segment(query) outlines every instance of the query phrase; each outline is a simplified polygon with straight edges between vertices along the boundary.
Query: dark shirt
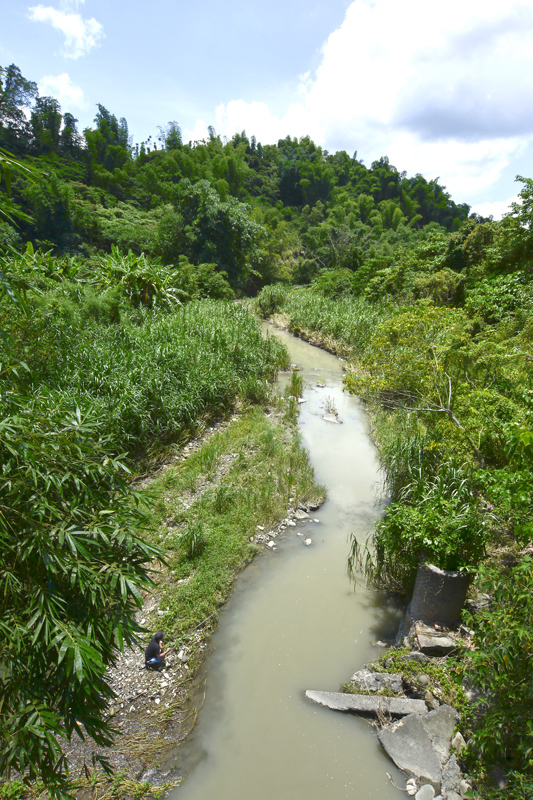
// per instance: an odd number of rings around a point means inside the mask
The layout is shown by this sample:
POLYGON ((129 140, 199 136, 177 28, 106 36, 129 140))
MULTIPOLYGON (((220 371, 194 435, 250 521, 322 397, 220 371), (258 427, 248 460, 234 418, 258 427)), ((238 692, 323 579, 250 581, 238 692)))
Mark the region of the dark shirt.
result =
POLYGON ((145 650, 145 662, 149 661, 153 658, 160 658, 161 647, 159 641, 152 639, 145 650))

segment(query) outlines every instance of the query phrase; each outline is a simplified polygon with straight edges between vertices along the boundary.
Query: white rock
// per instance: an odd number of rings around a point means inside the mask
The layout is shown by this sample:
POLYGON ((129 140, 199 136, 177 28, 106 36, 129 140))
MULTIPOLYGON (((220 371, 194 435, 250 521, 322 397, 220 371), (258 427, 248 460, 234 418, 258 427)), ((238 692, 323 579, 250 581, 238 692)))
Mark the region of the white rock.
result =
POLYGON ((157 613, 159 616, 163 616, 165 613, 166 612, 160 609, 159 610, 158 608, 157 613))
POLYGON ((264 531, 264 526, 258 525, 257 524, 257 529, 261 531, 264 531))
POLYGON ((466 745, 465 739, 461 733, 457 732, 452 739, 451 743, 452 747, 456 750, 456 752, 460 753, 466 745))
POLYGON ((314 524, 315 523, 319 523, 320 522, 319 519, 315 519, 317 518, 313 519, 314 524))
POLYGON ((425 784, 415 793, 415 800, 434 800, 435 795, 435 791, 433 787, 429 784, 425 784))
POLYGON ((411 778, 406 782, 406 786, 405 791, 406 791, 408 795, 413 796, 415 795, 418 789, 418 785, 416 779, 412 778, 411 778))
POLYGON ((272 540, 270 540, 267 546, 270 548, 274 548, 275 546, 275 542, 272 540))
POLYGON ((156 698, 154 702, 155 702, 156 705, 160 704, 160 698, 156 698))
POLYGON ((306 539, 305 539, 304 543, 306 546, 310 546, 312 543, 312 539, 308 538, 306 539))

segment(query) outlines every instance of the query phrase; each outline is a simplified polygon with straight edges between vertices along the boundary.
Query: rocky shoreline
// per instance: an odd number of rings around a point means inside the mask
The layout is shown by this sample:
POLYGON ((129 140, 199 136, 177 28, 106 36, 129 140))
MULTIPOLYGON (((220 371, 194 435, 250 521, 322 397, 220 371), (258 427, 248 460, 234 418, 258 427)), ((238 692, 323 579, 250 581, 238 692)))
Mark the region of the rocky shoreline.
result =
MULTIPOLYGON (((462 771, 460 756, 466 742, 458 727, 460 714, 453 704, 449 685, 442 685, 442 676, 450 662, 471 646, 472 631, 464 626, 454 629, 444 629, 439 625, 427 625, 420 621, 414 621, 405 636, 401 625, 399 640, 377 660, 354 673, 342 692, 305 691, 307 699, 336 711, 343 711, 371 717, 378 730, 378 738, 385 751, 406 777, 405 791, 417 800, 460 800, 472 796, 472 786, 462 771)), ((473 700, 473 693, 466 690, 460 700, 467 702, 473 700)))
MULTIPOLYGON (((94 758, 105 757, 115 772, 121 772, 127 779, 163 788, 180 782, 180 777, 176 772, 177 751, 190 734, 203 701, 204 664, 209 651, 209 638, 217 622, 208 618, 189 634, 185 642, 172 651, 166 659, 166 668, 159 673, 144 668, 144 647, 146 643, 120 653, 114 667, 108 671, 109 683, 116 696, 108 706, 108 721, 118 732, 112 748, 99 748, 91 740, 74 738, 63 746, 72 779, 81 778, 86 775, 85 766, 94 763, 94 758)), ((315 523, 311 513, 323 502, 323 497, 316 502, 291 505, 275 527, 257 526, 249 540, 261 548, 275 549, 277 538, 291 528, 315 523)), ((231 423, 231 419, 212 425, 201 435, 187 443, 179 454, 163 463, 156 472, 138 481, 136 487, 144 489, 168 467, 185 460, 208 441, 213 434, 231 423)), ((162 606, 161 595, 157 591, 145 595, 143 607, 136 614, 136 621, 150 632, 165 626, 162 620, 166 611, 162 606)), ((173 578, 161 565, 156 573, 159 587, 173 578)), ((207 487, 200 484, 193 495, 183 498, 184 502, 193 503, 207 487)), ((306 546, 312 544, 312 537, 300 533, 306 546)))

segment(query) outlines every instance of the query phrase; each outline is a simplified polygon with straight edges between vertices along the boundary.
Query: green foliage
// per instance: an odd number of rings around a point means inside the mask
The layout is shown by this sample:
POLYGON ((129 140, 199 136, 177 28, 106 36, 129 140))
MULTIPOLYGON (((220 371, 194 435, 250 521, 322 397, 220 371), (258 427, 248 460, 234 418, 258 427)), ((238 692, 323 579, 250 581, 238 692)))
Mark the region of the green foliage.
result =
POLYGON ((478 584, 480 590, 489 593, 493 600, 489 608, 480 612, 473 621, 475 632, 475 648, 470 655, 477 685, 482 694, 478 704, 478 717, 468 749, 477 769, 497 765, 516 772, 512 780, 516 787, 520 782, 530 787, 533 783, 532 757, 533 751, 533 721, 530 713, 533 702, 533 687, 530 679, 533 655, 533 621, 531 600, 533 589, 533 561, 528 555, 509 569, 508 574, 493 567, 481 569, 478 584))
MULTIPOLYGON (((474 494, 470 477, 464 469, 457 468, 453 463, 440 465, 439 475, 429 481, 420 471, 413 482, 405 486, 398 501, 388 506, 384 514, 377 524, 372 539, 373 563, 368 562, 365 566, 369 576, 376 584, 385 583, 394 589, 408 594, 413 588, 417 570, 421 560, 431 563, 444 570, 475 571, 485 553, 487 537, 484 518, 474 494)), ((353 541, 351 563, 355 566, 358 554, 356 541, 353 541)))
POLYGON ((291 396, 297 399, 303 395, 303 377, 299 375, 297 371, 293 369, 291 373, 291 378, 285 389, 285 394, 287 397, 291 396))
POLYGON ((174 195, 175 210, 164 217, 159 226, 157 251, 166 263, 177 264, 180 255, 184 255, 194 264, 213 263, 228 276, 230 284, 235 288, 246 283, 249 258, 261 232, 261 227, 250 219, 247 207, 232 197, 223 202, 207 181, 200 181, 193 185, 187 180, 182 180, 174 195))
POLYGON ((272 284, 262 288, 255 300, 256 307, 263 318, 267 319, 274 314, 281 310, 285 302, 287 295, 287 287, 281 284, 272 284))
POLYGON ((181 293, 178 288, 178 278, 174 269, 162 266, 158 260, 148 260, 144 254, 136 255, 131 251, 126 254, 122 253, 118 247, 112 246, 111 255, 98 257, 91 263, 92 268, 90 278, 93 285, 100 289, 112 286, 122 286, 126 296, 133 307, 158 308, 170 309, 180 304, 180 297, 181 293))
MULTIPOLYGON (((197 520, 196 522, 188 526, 185 530, 178 533, 174 538, 174 546, 184 553, 187 559, 191 561, 203 551, 207 541, 207 537, 202 520, 197 520)), ((220 501, 216 504, 220 507, 220 501)))
POLYGON ((225 300, 234 299, 234 293, 227 279, 227 274, 218 270, 216 264, 200 264, 195 266, 189 262, 186 256, 179 256, 179 268, 174 272, 176 284, 181 294, 182 300, 195 300, 206 298, 225 300))
POLYGON ((142 604, 141 589, 152 585, 147 572, 158 551, 139 536, 146 520, 128 483, 124 463, 110 455, 111 440, 102 433, 102 425, 92 411, 81 412, 72 402, 59 401, 45 393, 25 397, 7 393, 3 396, 0 435, 3 468, 0 525, 2 564, 0 614, 0 661, 3 673, 0 691, 2 722, 0 737, 0 772, 7 775, 12 768, 32 780, 42 777, 51 791, 64 787, 65 766, 59 742, 83 731, 101 745, 109 744, 113 732, 105 720, 106 705, 112 693, 105 676, 106 668, 114 662, 117 650, 136 641, 140 630, 134 620, 133 611, 142 604))
POLYGON ((353 273, 348 269, 339 269, 335 270, 327 270, 321 273, 313 282, 313 288, 327 297, 337 298, 344 295, 349 295, 353 294, 353 273))

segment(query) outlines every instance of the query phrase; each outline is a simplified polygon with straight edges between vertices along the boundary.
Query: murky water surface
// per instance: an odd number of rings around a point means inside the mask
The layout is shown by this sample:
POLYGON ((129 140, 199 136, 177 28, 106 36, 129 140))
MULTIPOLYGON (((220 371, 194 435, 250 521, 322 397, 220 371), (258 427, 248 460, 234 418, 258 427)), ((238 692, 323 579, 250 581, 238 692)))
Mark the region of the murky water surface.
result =
POLYGON ((371 643, 393 633, 399 617, 380 594, 352 588, 346 574, 349 533, 353 531, 364 541, 379 511, 379 477, 375 451, 368 437, 365 417, 357 400, 342 393, 342 368, 337 358, 281 332, 276 333, 289 348, 291 360, 302 368, 306 401, 301 407, 300 423, 304 442, 311 455, 317 481, 328 486, 328 500, 305 525, 288 528, 283 539, 277 539, 277 550, 258 557, 241 575, 213 640, 214 651, 208 666, 206 698, 182 765, 188 776, 172 796, 174 800, 336 800, 343 798, 397 800, 405 795, 393 786, 386 773, 401 787, 405 781, 380 748, 370 723, 353 716, 318 707, 304 699, 305 689, 337 691, 355 670, 382 651, 371 643), (322 419, 327 404, 335 404, 341 424, 328 423, 322 419), (304 546, 303 538, 312 538, 312 546, 304 546))

